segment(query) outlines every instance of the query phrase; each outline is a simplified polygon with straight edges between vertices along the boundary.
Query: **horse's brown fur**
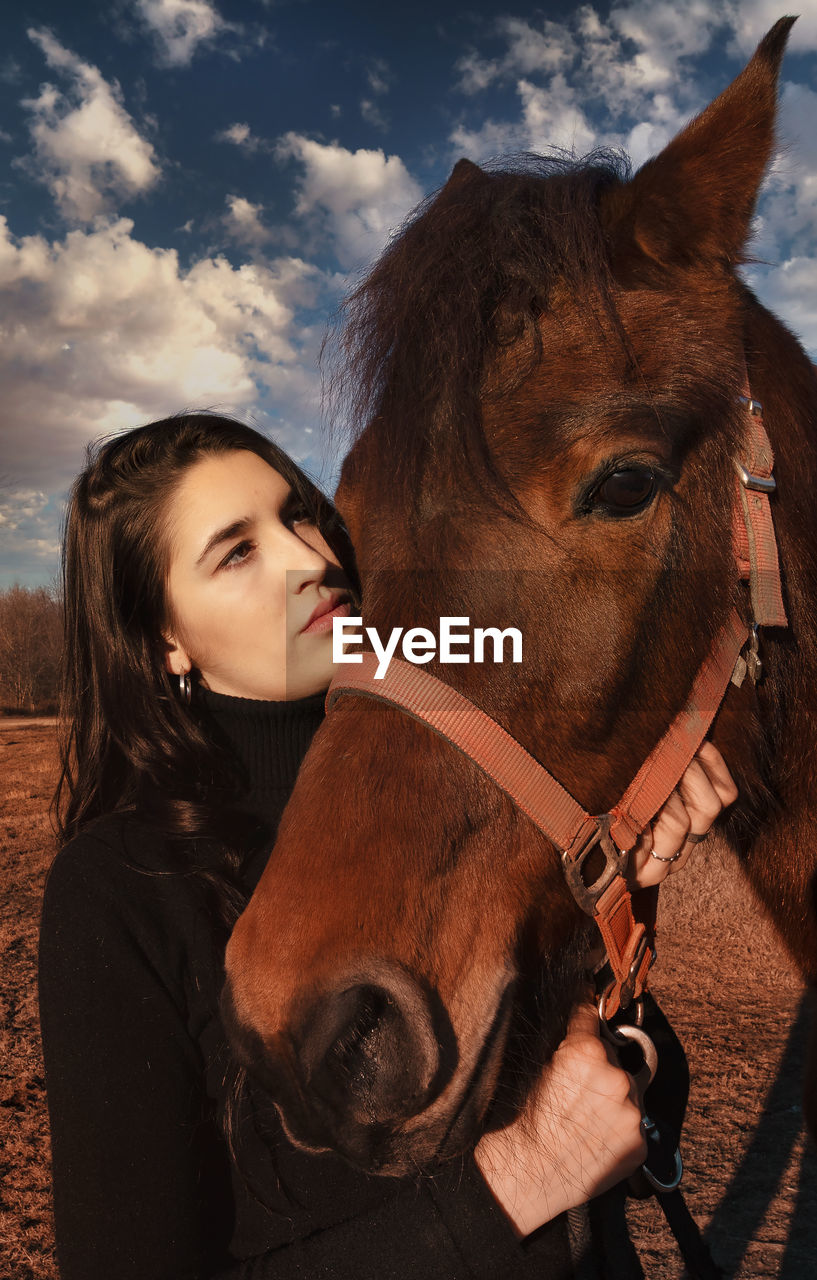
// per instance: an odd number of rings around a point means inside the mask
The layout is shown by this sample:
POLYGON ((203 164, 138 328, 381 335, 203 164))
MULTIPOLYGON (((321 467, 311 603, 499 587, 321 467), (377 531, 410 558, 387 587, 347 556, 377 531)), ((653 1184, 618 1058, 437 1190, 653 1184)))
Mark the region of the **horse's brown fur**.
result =
MULTIPOLYGON (((471 698, 531 750, 593 813, 613 805, 682 703, 717 631, 734 604, 747 614, 746 587, 738 582, 731 545, 734 463, 743 429, 744 358, 776 452, 779 497, 774 506, 791 629, 764 636, 764 683, 730 691, 713 730, 742 794, 723 827, 744 860, 750 881, 808 976, 817 979, 817 936, 813 911, 817 606, 817 381, 801 346, 737 279, 758 188, 773 146, 777 72, 791 20, 780 20, 737 81, 632 180, 607 157, 581 165, 531 161, 517 171, 487 173, 463 161, 439 195, 421 210, 352 298, 346 339, 351 397, 366 421, 344 467, 338 500, 358 552, 366 623, 387 635, 392 626, 435 625, 440 614, 467 615, 475 626, 518 626, 525 636, 523 665, 429 667, 471 698), (639 514, 615 518, 594 504, 593 488, 611 467, 648 463, 660 480, 657 496, 639 514)), ((307 1146, 334 1145, 370 1166, 396 1172, 472 1142, 497 1091, 517 1106, 525 1084, 561 1036, 580 978, 587 926, 564 886, 555 849, 465 758, 397 710, 357 698, 343 698, 319 732, 303 767, 267 870, 233 937, 228 956, 234 1022, 246 1056, 262 1062, 294 1138, 307 1146), (442 1047, 435 1095, 427 1106, 358 1142, 360 1125, 313 1097, 298 1063, 298 1028, 320 995, 377 973, 381 964, 411 975, 437 1015, 442 1047)))

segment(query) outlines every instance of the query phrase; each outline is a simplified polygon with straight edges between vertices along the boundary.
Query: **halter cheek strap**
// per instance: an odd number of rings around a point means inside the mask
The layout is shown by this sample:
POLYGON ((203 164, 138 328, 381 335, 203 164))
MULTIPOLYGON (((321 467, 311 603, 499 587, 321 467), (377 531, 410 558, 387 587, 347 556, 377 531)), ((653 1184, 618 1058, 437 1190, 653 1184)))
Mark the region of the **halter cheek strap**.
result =
POLYGON ((762 626, 788 626, 788 621, 783 602, 778 553, 769 498, 777 490, 773 472, 774 455, 763 423, 761 403, 751 397, 748 392, 740 398, 747 410, 747 427, 744 459, 735 461, 736 479, 736 498, 733 508, 733 545, 740 578, 748 582, 753 622, 749 648, 743 666, 737 669, 735 681, 739 685, 747 673, 754 684, 760 679, 762 667, 759 655, 758 628, 762 626))
POLYGON ((609 1017, 643 992, 654 953, 644 924, 634 920, 629 890, 624 877, 628 855, 640 834, 670 794, 702 742, 723 697, 748 632, 735 613, 696 680, 689 700, 611 813, 592 817, 570 794, 517 740, 455 689, 412 664, 393 658, 383 678, 374 680, 380 659, 366 652, 354 671, 334 676, 327 695, 327 713, 340 695, 352 693, 393 704, 440 735, 476 763, 560 850, 567 882, 580 907, 596 920, 615 980, 607 995, 606 1010, 609 1017), (604 855, 603 868, 589 880, 588 867, 597 851, 604 855))
POLYGON ((629 852, 678 783, 705 738, 730 683, 759 678, 758 625, 787 625, 780 584, 777 552, 768 495, 774 488, 771 472, 773 457, 756 402, 745 396, 749 414, 747 465, 739 463, 733 526, 739 574, 749 581, 753 615, 752 632, 734 610, 695 677, 688 699, 610 814, 592 815, 502 727, 452 687, 410 663, 393 658, 383 678, 374 677, 380 661, 373 653, 364 653, 354 671, 335 673, 326 698, 327 713, 342 694, 358 694, 395 705, 460 749, 498 785, 560 851, 566 880, 579 906, 594 919, 604 942, 612 978, 602 997, 606 1019, 642 995, 654 954, 651 929, 635 919, 625 875, 629 852), (751 644, 746 658, 741 655, 748 638, 751 644))

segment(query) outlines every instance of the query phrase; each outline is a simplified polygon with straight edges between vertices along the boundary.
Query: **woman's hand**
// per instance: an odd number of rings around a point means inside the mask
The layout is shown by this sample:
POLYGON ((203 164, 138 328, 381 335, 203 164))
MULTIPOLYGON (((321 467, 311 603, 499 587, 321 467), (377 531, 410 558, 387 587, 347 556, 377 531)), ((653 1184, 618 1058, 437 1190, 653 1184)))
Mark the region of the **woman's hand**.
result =
POLYGON ((646 1158, 646 1142, 640 1127, 641 1112, 633 1079, 614 1063, 611 1052, 600 1038, 596 1008, 586 1003, 575 1008, 565 1037, 546 1068, 526 1112, 502 1130, 484 1135, 475 1149, 476 1162, 491 1191, 521 1238, 565 1210, 570 1209, 603 1192, 634 1172, 646 1158))
MULTIPOLYGON (((641 1111, 633 1079, 618 1066, 612 1052, 599 1036, 597 1011, 592 1005, 581 1005, 573 1012, 566 1036, 546 1069, 526 1112, 503 1130, 484 1135, 475 1149, 475 1160, 490 1189, 521 1238, 562 1212, 587 1201, 632 1174, 646 1158, 646 1142, 640 1127, 641 1111)), ((653 886, 685 865, 697 841, 689 842, 689 835, 705 835, 723 808, 737 799, 737 789, 718 749, 706 741, 690 764, 675 790, 633 849, 628 876, 632 889, 653 886)))
POLYGON ((711 742, 704 742, 682 777, 677 787, 632 850, 627 878, 631 888, 644 888, 660 884, 667 875, 684 867, 698 841, 691 841, 690 836, 701 836, 706 834, 724 807, 734 802, 738 792, 721 754, 711 742))

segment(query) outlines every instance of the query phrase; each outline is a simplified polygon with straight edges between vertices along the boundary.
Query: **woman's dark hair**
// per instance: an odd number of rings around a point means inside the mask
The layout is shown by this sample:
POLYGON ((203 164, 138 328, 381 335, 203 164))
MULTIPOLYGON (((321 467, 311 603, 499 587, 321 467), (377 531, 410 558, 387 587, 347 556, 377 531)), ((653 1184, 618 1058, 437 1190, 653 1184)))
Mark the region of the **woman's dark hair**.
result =
POLYGON ((233 911, 234 873, 246 849, 236 848, 237 828, 232 810, 239 784, 230 761, 200 724, 196 710, 179 697, 178 682, 165 669, 168 554, 165 518, 169 500, 189 468, 203 457, 244 449, 257 455, 285 478, 356 587, 353 553, 347 533, 333 505, 278 446, 248 426, 212 413, 179 414, 91 445, 86 466, 73 487, 66 514, 63 560, 65 627, 61 698, 61 772, 55 797, 58 833, 66 841, 102 814, 135 810, 160 827, 178 856, 180 870, 199 872, 212 886, 225 924, 233 911))

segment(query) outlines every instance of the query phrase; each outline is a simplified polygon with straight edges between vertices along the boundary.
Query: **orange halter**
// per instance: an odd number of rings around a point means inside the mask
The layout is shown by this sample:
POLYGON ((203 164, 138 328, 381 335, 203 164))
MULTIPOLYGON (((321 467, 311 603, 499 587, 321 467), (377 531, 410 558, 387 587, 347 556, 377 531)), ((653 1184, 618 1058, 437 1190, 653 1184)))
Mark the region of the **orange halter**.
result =
POLYGON ((706 736, 731 681, 739 686, 748 674, 753 683, 759 679, 758 626, 788 626, 782 596, 778 556, 769 500, 774 489, 772 449, 763 425, 761 405, 748 394, 740 398, 747 408, 746 464, 736 462, 737 479, 733 516, 734 549, 740 577, 749 582, 752 616, 750 628, 734 609, 694 680, 688 700, 646 760, 620 800, 609 813, 594 816, 587 813, 566 789, 495 721, 447 684, 408 662, 393 658, 383 678, 374 680, 378 657, 366 652, 354 672, 335 673, 326 696, 327 713, 340 695, 356 694, 375 698, 396 706, 428 726, 471 758, 514 802, 560 850, 566 881, 578 905, 595 921, 604 943, 612 977, 603 993, 600 1007, 606 1020, 642 996, 655 955, 651 931, 635 917, 625 876, 629 854, 638 838, 673 791, 706 736), (604 853, 604 868, 590 881, 588 862, 595 849, 604 853))

